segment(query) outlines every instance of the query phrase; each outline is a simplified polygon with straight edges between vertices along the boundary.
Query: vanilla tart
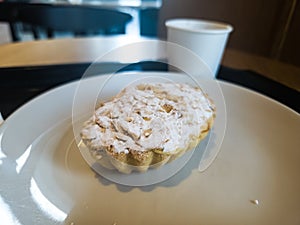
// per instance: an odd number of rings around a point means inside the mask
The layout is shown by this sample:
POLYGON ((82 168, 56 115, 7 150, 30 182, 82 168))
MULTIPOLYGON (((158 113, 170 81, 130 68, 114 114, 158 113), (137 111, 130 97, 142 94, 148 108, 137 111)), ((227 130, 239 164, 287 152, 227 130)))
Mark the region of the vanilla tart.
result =
POLYGON ((130 85, 124 89, 110 101, 103 103, 95 110, 94 114, 89 120, 85 122, 81 131, 81 137, 83 142, 92 155, 100 161, 103 156, 108 156, 111 164, 122 173, 129 173, 133 171, 145 171, 151 168, 156 168, 182 155, 183 153, 196 147, 199 142, 207 135, 213 124, 215 116, 215 107, 212 101, 200 88, 191 86, 187 84, 171 83, 143 83, 145 84, 130 85))

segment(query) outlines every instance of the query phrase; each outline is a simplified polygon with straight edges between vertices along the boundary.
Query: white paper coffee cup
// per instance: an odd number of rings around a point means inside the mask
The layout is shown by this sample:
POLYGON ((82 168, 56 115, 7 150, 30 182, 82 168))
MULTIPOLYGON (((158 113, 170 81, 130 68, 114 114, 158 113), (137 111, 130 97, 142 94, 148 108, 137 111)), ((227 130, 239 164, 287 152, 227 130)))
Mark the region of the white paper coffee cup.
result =
MULTIPOLYGON (((175 43, 192 51, 206 63, 211 70, 213 75, 215 76, 218 70, 223 54, 228 39, 229 33, 234 29, 231 25, 223 23, 196 19, 181 18, 179 19, 171 19, 166 21, 165 24, 167 28, 167 41, 175 43)), ((182 65, 186 63, 188 64, 188 59, 181 56, 179 52, 174 51, 176 50, 171 50, 168 54, 168 60, 170 65, 182 65)), ((197 71, 197 65, 193 65, 193 70, 197 71)))

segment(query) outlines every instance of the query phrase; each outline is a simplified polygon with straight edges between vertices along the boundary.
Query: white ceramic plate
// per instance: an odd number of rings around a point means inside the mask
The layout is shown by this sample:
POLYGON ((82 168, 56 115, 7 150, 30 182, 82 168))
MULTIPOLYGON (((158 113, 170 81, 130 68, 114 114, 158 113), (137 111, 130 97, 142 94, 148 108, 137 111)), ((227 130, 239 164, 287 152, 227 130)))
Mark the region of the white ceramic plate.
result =
MULTIPOLYGON (((135 186, 142 186, 155 184, 163 181, 171 177, 184 167, 191 157, 194 151, 190 151, 179 158, 165 165, 154 170, 150 169, 145 173, 131 173, 127 175, 122 174, 116 170, 111 170, 112 166, 107 158, 103 156, 101 163, 93 158, 81 140, 80 133, 84 121, 93 116, 97 102, 109 100, 119 93, 122 89, 131 84, 155 82, 171 82, 188 83, 194 86, 200 86, 213 99, 215 104, 218 109, 218 115, 215 119, 213 128, 206 139, 197 146, 196 151, 200 151, 198 158, 198 167, 200 171, 204 171, 213 161, 218 153, 223 139, 226 127, 226 112, 224 98, 220 85, 215 80, 192 76, 180 73, 168 73, 146 72, 141 73, 131 72, 127 72, 108 75, 96 79, 79 82, 73 100, 73 109, 72 113, 73 129, 77 144, 82 155, 88 164, 100 175, 111 181, 124 185, 135 186)), ((168 120, 164 126, 168 126, 168 120)))
MULTIPOLYGON (((300 118, 299 114, 272 100, 254 92, 220 81, 226 102, 227 118, 227 127, 224 140, 219 154, 211 166, 203 172, 199 172, 198 167, 199 160, 196 152, 189 163, 178 173, 166 181, 145 187, 133 187, 120 185, 102 178, 92 171, 79 152, 73 139, 71 123, 72 104, 78 82, 74 82, 55 89, 33 100, 22 107, 6 120, 0 129, 0 169, 0 216, 2 224, 66 224, 70 225, 87 224, 187 224, 265 224, 300 224, 300 147, 300 118)), ((96 85, 95 79, 104 79, 104 76, 87 80, 91 88, 96 85)))

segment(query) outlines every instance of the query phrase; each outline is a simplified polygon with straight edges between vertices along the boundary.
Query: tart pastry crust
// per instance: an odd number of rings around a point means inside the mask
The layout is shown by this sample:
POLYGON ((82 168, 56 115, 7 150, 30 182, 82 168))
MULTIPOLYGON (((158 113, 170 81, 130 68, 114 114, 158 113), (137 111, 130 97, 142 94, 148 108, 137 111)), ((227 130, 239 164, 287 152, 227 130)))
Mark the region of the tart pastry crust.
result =
POLYGON ((191 86, 186 84, 172 83, 143 83, 145 84, 131 85, 124 89, 110 101, 101 104, 94 114, 89 120, 85 122, 81 131, 81 137, 91 154, 101 162, 104 157, 108 158, 111 164, 122 173, 129 173, 133 171, 146 171, 150 168, 156 168, 179 157, 187 151, 195 148, 198 144, 208 133, 213 125, 215 114, 215 107, 212 101, 200 88, 191 86))

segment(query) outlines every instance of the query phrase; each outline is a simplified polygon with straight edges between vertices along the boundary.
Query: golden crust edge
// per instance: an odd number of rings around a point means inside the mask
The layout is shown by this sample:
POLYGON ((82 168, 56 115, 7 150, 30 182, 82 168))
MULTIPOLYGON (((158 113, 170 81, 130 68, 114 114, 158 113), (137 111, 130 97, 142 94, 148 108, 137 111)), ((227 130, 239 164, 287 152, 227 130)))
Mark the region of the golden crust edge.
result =
MULTIPOLYGON (((123 173, 128 174, 134 171, 141 172, 146 172, 150 168, 158 168, 178 158, 184 154, 184 153, 193 149, 205 138, 211 129, 213 125, 215 116, 215 108, 212 110, 213 114, 207 121, 207 125, 205 130, 201 130, 200 134, 196 137, 191 137, 188 145, 184 148, 179 148, 171 153, 165 153, 157 149, 150 150, 142 153, 138 152, 135 154, 131 154, 134 152, 130 152, 130 154, 112 152, 111 149, 107 148, 103 149, 103 151, 109 158, 110 162, 119 172, 123 173)), ((92 149, 87 142, 83 140, 84 144, 88 147, 88 149, 96 151, 96 149, 92 149)), ((101 159, 94 158, 101 164, 101 159)))

